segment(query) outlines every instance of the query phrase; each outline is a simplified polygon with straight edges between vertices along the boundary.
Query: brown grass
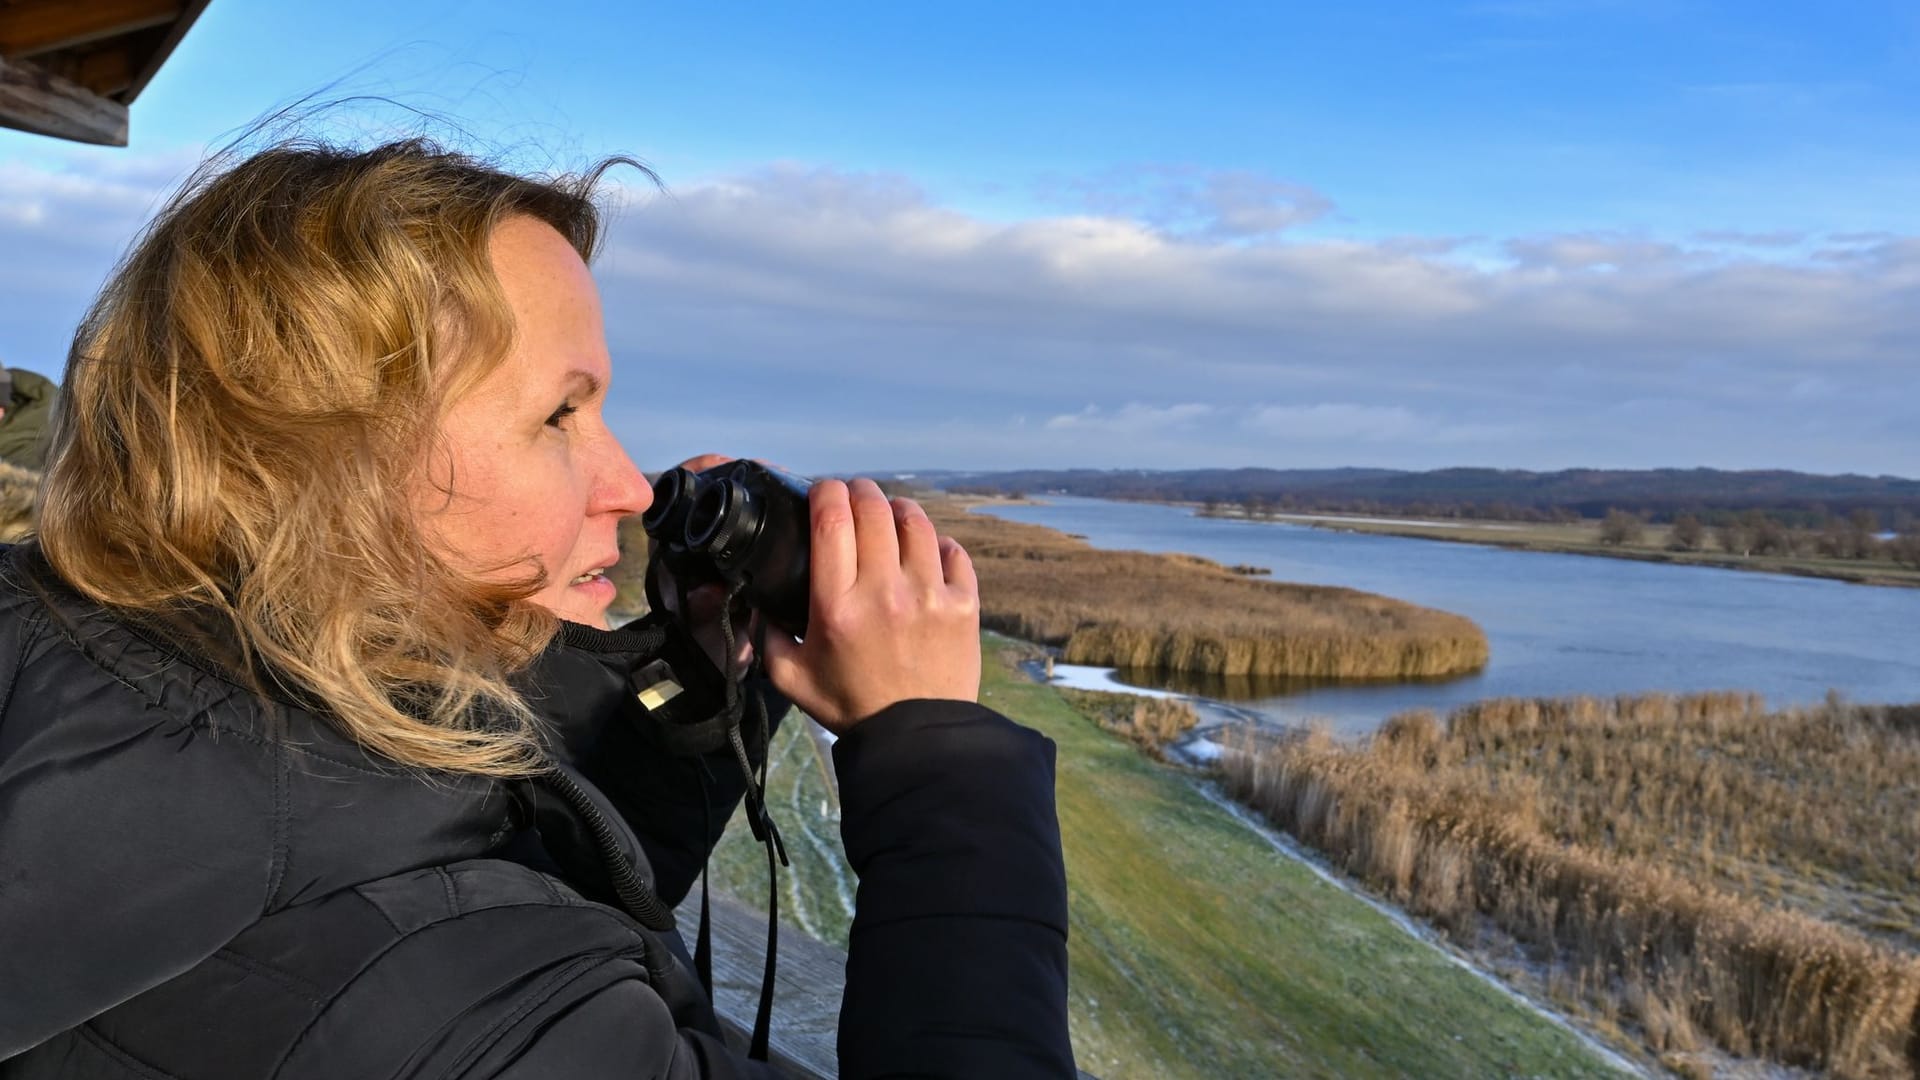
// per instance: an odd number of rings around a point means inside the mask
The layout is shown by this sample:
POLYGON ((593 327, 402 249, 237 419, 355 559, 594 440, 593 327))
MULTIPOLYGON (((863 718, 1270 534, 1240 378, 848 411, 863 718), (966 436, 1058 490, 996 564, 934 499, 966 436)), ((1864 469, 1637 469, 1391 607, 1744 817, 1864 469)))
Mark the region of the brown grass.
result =
POLYGON ((1062 688, 1059 692, 1069 705, 1104 729, 1126 739, 1156 759, 1165 760, 1164 748, 1198 724, 1198 715, 1189 703, 1181 699, 1148 697, 1132 694, 1062 688))
POLYGON ((1863 916, 1859 897, 1912 897, 1920 884, 1920 714, 1909 710, 1830 705, 1768 714, 1750 694, 1485 702, 1457 710, 1444 724, 1424 711, 1396 716, 1367 744, 1351 748, 1318 734, 1222 763, 1229 790, 1405 907, 1470 940, 1485 919, 1527 945, 1549 964, 1558 991, 1589 1010, 1634 1021, 1657 1052, 1689 1051, 1709 1040, 1727 1051, 1859 1077, 1911 1076, 1920 1062, 1920 960, 1898 942, 1915 940, 1911 917, 1893 933, 1863 916))
POLYGON ((1197 556, 1102 551, 1054 530, 965 512, 960 503, 930 499, 925 503, 941 532, 954 536, 968 549, 980 578, 984 625, 1012 635, 1061 647, 1066 662, 1235 676, 1417 677, 1463 673, 1485 665, 1488 645, 1479 627, 1462 617, 1355 590, 1259 581, 1197 556))
POLYGON ((25 537, 30 530, 40 474, 24 468, 0 462, 0 543, 12 543, 25 537))

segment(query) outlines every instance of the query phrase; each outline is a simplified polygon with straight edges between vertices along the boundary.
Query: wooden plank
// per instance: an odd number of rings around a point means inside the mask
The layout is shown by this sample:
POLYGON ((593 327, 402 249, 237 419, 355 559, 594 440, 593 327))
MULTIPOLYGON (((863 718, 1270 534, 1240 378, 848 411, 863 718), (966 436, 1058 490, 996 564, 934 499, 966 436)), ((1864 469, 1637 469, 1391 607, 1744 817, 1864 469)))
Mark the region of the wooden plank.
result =
POLYGON ((211 0, 187 0, 178 16, 169 27, 165 36, 139 70, 120 100, 129 104, 143 91, 209 4, 211 0))
POLYGON ((44 71, 29 62, 0 59, 0 126, 86 143, 124 147, 128 140, 128 107, 100 96, 74 83, 44 71))
MULTIPOLYGON (((769 1042, 770 1058, 791 1075, 810 1078, 832 1078, 838 1075, 836 1042, 839 1010, 845 983, 845 954, 784 925, 779 932, 779 961, 769 1042)), ((767 920, 765 914, 717 892, 713 897, 713 970, 716 1011, 729 1032, 729 1041, 744 1050, 755 1020, 764 965, 767 920)), ((675 914, 690 951, 695 945, 699 924, 699 895, 697 887, 675 914)))
POLYGON ((16 60, 174 22, 181 14, 181 0, 24 0, 0 7, 0 55, 16 60))
MULTIPOLYGON (((830 1080, 838 1076, 837 1051, 838 1014, 845 987, 845 953, 783 924, 779 932, 779 960, 769 1039, 770 1059, 788 1074, 813 1080, 830 1080)), ((742 1051, 748 1045, 757 1010, 765 955, 766 914, 725 895, 713 894, 713 949, 714 1005, 731 1044, 742 1051)), ((697 940, 701 902, 697 887, 675 913, 691 953, 697 940)), ((1078 1080, 1098 1080, 1082 1070, 1078 1080)))
POLYGON ((125 91, 132 84, 134 76, 128 49, 115 44, 111 46, 89 50, 84 49, 42 58, 34 62, 50 73, 67 79, 97 95, 110 98, 125 91))

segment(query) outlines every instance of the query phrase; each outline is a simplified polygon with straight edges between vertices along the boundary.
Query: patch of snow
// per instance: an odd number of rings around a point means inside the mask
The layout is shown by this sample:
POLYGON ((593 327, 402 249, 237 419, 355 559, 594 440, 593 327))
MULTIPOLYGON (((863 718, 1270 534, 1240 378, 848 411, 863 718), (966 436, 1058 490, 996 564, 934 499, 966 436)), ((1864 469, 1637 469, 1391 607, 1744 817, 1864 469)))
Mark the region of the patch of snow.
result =
POLYGON ((1189 763, 1197 765, 1205 765, 1214 762, 1225 753, 1225 749, 1208 738, 1196 738, 1191 740, 1171 746, 1167 749, 1176 752, 1189 763))
POLYGON ((1183 699, 1186 695, 1163 690, 1132 686, 1119 681, 1113 668, 1056 663, 1053 667, 1052 685, 1065 688, 1131 694, 1145 697, 1167 699, 1183 699))

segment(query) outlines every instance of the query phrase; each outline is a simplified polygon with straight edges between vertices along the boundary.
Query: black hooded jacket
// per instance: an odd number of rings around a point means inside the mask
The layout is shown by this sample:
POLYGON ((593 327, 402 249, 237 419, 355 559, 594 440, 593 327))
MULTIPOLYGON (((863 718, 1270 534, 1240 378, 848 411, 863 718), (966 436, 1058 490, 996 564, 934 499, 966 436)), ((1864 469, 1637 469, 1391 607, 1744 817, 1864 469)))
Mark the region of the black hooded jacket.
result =
MULTIPOLYGON (((571 626, 529 673, 527 695, 554 730, 558 768, 597 812, 554 797, 548 785, 419 772, 370 755, 297 702, 266 701, 158 633, 114 617, 58 581, 32 544, 0 550, 0 1077, 286 1078, 409 1077, 726 1077, 773 1075, 725 1046, 677 931, 644 927, 620 905, 592 836, 593 817, 669 906, 684 896, 744 787, 730 756, 673 756, 655 743, 626 685, 638 636, 571 626)), ((860 881, 839 1032, 842 1076, 1072 1076, 1066 1032, 1065 879, 1052 796, 1052 743, 972 703, 914 700, 876 714, 835 745, 845 847, 860 881)))

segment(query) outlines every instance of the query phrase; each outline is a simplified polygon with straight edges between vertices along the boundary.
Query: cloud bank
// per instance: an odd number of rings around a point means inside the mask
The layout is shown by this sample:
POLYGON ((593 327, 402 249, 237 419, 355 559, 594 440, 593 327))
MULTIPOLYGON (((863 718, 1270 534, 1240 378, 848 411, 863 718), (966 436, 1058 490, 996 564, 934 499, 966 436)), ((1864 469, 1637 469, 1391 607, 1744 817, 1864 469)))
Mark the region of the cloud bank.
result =
MULTIPOLYGON (((1274 177, 1154 168, 1080 182, 1082 213, 1004 223, 944 207, 905 178, 779 164, 736 176, 624 193, 599 268, 619 380, 612 406, 637 456, 650 465, 714 447, 765 456, 797 468, 1274 465, 1722 466, 1920 474, 1920 396, 1906 389, 1920 365, 1920 238, 1878 234, 1796 235, 1767 229, 1670 238, 1605 230, 1502 238, 1334 238, 1333 197, 1274 177)), ((77 158, 62 165, 0 164, 0 357, 16 363, 64 338, 91 291, 180 162, 77 158)))

